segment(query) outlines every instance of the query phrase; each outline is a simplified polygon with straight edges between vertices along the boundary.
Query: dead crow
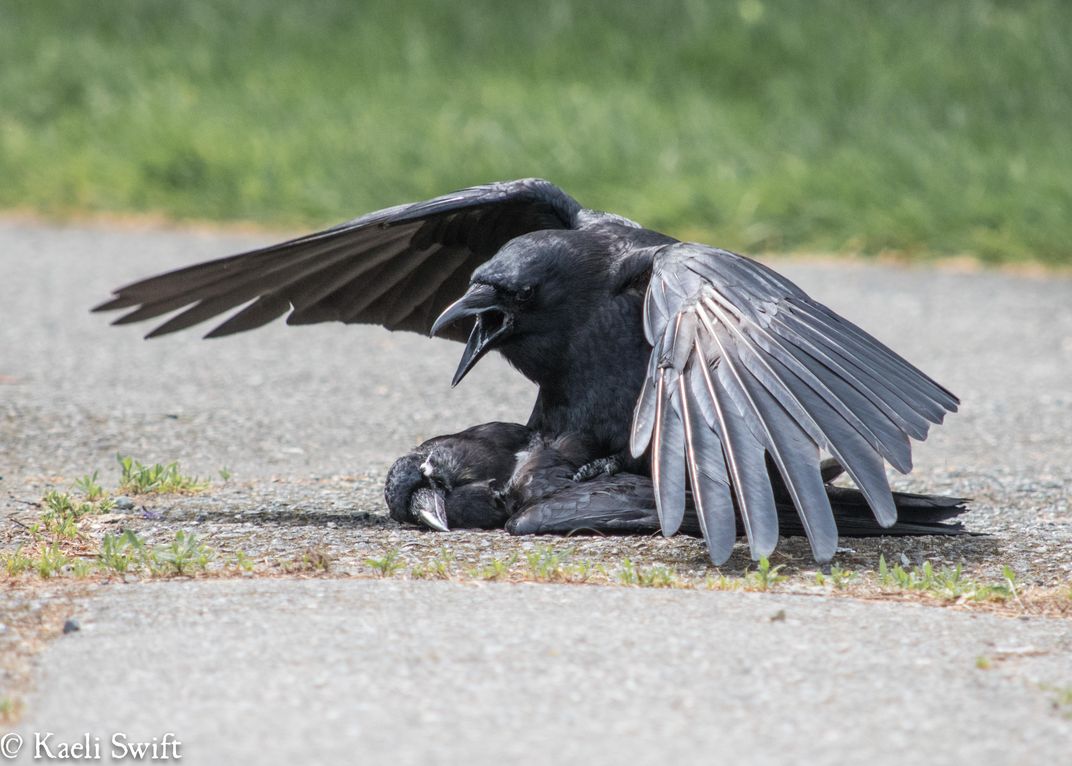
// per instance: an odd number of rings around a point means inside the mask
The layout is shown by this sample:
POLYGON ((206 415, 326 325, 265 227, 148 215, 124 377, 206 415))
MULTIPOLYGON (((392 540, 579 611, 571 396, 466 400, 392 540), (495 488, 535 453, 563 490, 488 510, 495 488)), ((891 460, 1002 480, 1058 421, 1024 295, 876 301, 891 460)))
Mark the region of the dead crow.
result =
MULTIPOLYGON (((551 439, 516 424, 494 422, 428 440, 395 462, 388 474, 385 495, 393 519, 423 525, 439 530, 505 527, 512 535, 651 534, 660 530, 652 480, 647 476, 624 472, 602 474, 580 482, 574 478, 590 450, 582 434, 567 434, 551 439)), ((834 460, 824 460, 821 473, 841 537, 956 535, 964 532, 962 524, 950 521, 967 509, 963 498, 893 492, 899 521, 887 528, 878 526, 860 490, 832 484, 844 471, 834 460)), ((806 533, 786 486, 776 472, 772 474, 780 535, 801 536, 806 533)), ((687 493, 685 514, 679 532, 694 536, 703 536, 691 493, 687 493)), ((745 534, 739 518, 737 536, 745 534)))

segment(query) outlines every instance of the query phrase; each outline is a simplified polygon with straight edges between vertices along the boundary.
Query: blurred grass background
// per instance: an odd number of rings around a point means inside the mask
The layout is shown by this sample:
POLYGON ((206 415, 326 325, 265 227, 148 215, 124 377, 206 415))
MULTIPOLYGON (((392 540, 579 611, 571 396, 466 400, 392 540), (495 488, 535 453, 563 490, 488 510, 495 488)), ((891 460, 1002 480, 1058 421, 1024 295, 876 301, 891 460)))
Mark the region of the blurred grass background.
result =
POLYGON ((346 1, 0 0, 0 205, 59 215, 87 211, 158 211, 177 218, 244 219, 293 228, 332 223, 372 209, 485 181, 535 175, 557 182, 588 206, 613 210, 670 233, 740 250, 899 251, 919 256, 969 253, 990 261, 1072 263, 1072 2, 1053 1, 673 0, 654 2, 346 1))

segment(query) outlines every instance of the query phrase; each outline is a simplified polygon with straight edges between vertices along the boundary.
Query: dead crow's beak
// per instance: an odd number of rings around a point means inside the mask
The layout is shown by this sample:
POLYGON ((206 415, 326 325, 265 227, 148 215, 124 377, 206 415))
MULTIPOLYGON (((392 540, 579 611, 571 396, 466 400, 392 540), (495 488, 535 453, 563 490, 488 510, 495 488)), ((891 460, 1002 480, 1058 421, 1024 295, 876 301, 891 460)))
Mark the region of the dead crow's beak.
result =
POLYGON ((449 306, 436 320, 432 327, 430 334, 434 336, 447 326, 465 317, 476 315, 475 322, 452 382, 452 387, 457 385, 482 356, 492 349, 497 341, 512 329, 514 318, 499 302, 496 289, 489 285, 476 283, 458 300, 449 306))
POLYGON ((432 488, 420 488, 414 492, 411 503, 411 508, 415 513, 418 523, 423 524, 436 531, 445 532, 450 531, 445 507, 446 491, 440 487, 432 488))

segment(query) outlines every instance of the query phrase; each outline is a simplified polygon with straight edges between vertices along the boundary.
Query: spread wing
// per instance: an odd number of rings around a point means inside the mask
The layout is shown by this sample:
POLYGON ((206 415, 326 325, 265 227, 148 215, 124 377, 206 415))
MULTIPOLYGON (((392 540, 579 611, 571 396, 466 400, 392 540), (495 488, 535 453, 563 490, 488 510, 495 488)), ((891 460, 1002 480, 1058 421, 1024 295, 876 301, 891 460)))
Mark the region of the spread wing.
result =
MULTIPOLYGON (((93 310, 98 311, 133 308, 114 324, 133 323, 185 309, 149 333, 148 338, 176 331, 243 306, 205 337, 216 337, 253 329, 289 312, 287 324, 305 324, 329 321, 380 324, 388 328, 428 333, 437 314, 464 293, 474 268, 494 255, 507 241, 527 232, 578 227, 579 204, 559 188, 541 179, 525 179, 470 188, 430 200, 381 210, 340 225, 276 245, 199 264, 133 283, 117 290, 113 298, 93 310)), ((461 322, 441 335, 464 342, 469 330, 461 322)))
POLYGON ((818 561, 828 561, 836 551, 838 532, 819 468, 822 451, 837 459, 860 489, 879 523, 888 528, 898 517, 884 469, 884 460, 903 473, 911 469, 910 437, 923 440, 929 427, 957 408, 957 398, 867 333, 809 297, 794 284, 759 263, 733 253, 693 244, 676 244, 656 252, 645 302, 644 331, 653 348, 648 373, 636 406, 631 436, 631 452, 639 457, 649 446, 659 519, 665 535, 678 531, 684 513, 687 475, 712 560, 720 564, 730 556, 735 538, 735 505, 740 514, 753 557, 769 555, 778 540, 778 516, 769 470, 781 475, 818 561))

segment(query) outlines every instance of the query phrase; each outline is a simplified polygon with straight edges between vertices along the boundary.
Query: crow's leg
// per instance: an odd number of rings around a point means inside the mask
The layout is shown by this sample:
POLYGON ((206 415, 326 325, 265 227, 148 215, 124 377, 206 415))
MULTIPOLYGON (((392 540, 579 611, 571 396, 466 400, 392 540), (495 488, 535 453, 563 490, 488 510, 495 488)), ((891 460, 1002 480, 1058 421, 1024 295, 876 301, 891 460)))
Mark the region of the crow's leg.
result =
POLYGON ((623 470, 623 462, 620 457, 616 455, 602 458, 591 461, 583 465, 574 473, 573 478, 574 482, 583 482, 591 480, 599 476, 613 476, 623 470))

